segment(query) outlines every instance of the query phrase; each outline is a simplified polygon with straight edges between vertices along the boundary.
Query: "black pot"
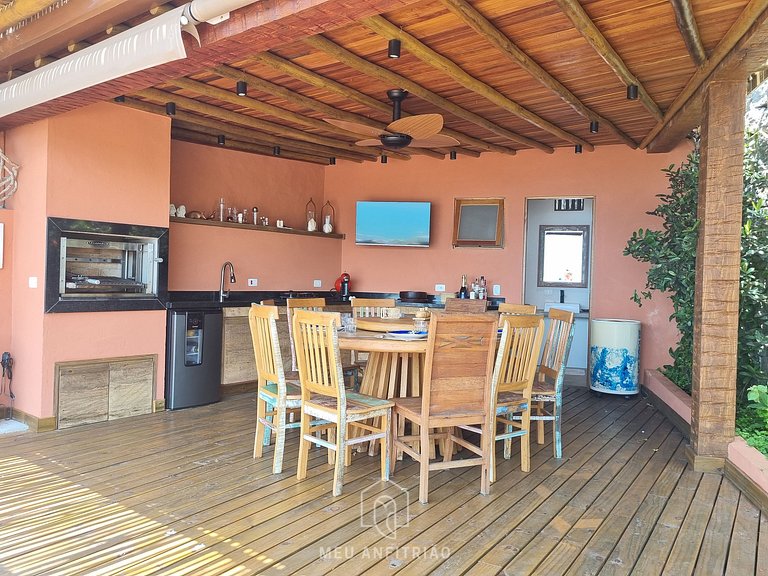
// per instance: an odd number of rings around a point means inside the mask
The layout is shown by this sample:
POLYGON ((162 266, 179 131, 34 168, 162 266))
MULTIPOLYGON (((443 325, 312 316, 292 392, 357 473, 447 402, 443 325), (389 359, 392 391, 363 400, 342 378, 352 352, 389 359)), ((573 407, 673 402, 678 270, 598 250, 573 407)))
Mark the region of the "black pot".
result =
POLYGON ((401 301, 410 302, 429 302, 429 297, 427 293, 422 291, 401 291, 399 294, 401 301))

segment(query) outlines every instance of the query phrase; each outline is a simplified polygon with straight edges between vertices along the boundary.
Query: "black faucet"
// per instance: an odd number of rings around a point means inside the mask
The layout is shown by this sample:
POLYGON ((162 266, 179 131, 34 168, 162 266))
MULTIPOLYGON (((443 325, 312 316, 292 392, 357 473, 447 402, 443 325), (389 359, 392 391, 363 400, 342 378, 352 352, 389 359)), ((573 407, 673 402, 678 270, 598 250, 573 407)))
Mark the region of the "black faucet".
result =
POLYGON ((226 261, 222 266, 221 270, 220 279, 219 302, 223 302, 225 298, 229 298, 229 290, 224 290, 225 280, 225 270, 228 265, 230 269, 229 283, 236 283, 236 278, 233 265, 230 261, 226 261))

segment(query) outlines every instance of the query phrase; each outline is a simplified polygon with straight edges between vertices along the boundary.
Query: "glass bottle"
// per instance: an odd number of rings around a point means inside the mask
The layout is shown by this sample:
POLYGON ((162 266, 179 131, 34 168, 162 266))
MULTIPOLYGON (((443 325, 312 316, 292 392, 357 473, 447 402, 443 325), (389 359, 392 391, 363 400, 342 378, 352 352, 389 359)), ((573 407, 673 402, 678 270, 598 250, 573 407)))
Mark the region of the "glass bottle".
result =
POLYGON ((218 206, 218 217, 219 221, 224 222, 225 220, 225 201, 223 197, 221 197, 218 206))
POLYGON ((462 277, 461 284, 461 288, 460 288, 458 297, 461 299, 466 299, 469 297, 468 292, 467 283, 467 279, 466 274, 463 274, 462 277))

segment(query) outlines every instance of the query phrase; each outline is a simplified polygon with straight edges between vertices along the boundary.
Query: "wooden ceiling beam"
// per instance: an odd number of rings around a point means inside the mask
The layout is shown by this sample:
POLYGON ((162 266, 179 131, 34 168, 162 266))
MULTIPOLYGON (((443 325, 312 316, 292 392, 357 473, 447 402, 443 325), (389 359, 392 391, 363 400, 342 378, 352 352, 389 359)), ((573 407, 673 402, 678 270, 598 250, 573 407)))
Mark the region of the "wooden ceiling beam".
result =
POLYGON ((577 96, 550 74, 515 44, 499 29, 481 13, 465 0, 440 0, 444 5, 463 22, 484 38, 498 50, 526 71, 536 80, 558 96, 574 110, 590 121, 596 121, 613 132, 631 148, 637 148, 637 143, 617 127, 609 120, 591 109, 580 101, 577 96))
POLYGON ((32 17, 48 8, 57 2, 55 0, 17 0, 4 6, 0 13, 0 30, 4 30, 32 17))
POLYGON ((631 73, 626 65, 584 10, 578 0, 554 0, 563 12, 571 21, 577 30, 608 65, 616 75, 626 86, 633 85, 638 86, 639 94, 639 100, 642 104, 653 116, 657 120, 661 120, 663 115, 660 109, 647 92, 637 77, 631 73))
MULTIPOLYGON (((212 72, 237 81, 246 81, 248 85, 264 92, 278 96, 287 101, 320 113, 325 117, 363 124, 378 129, 385 129, 387 124, 361 115, 337 109, 324 103, 258 77, 248 73, 226 65, 212 68, 212 72)), ((467 146, 479 147, 483 150, 491 150, 492 146, 483 141, 469 136, 465 134, 444 128, 442 132, 454 137, 467 146)))
MULTIPOLYGON (((555 150, 545 144, 518 134, 499 126, 487 119, 466 109, 461 107, 416 83, 402 76, 370 62, 356 55, 321 35, 317 35, 305 39, 305 43, 332 56, 346 65, 367 75, 385 82, 393 86, 404 88, 414 95, 428 102, 469 122, 473 123, 509 140, 550 153, 555 150)), ((514 149, 489 144, 491 150, 507 154, 515 154, 514 149)), ((460 140, 460 133, 444 130, 443 132, 460 140)))
POLYGON ((680 32, 689 54, 697 67, 702 65, 706 60, 706 53, 699 32, 698 26, 689 0, 669 0, 674 10, 677 27, 680 32))
POLYGON ((376 149, 367 152, 353 144, 322 136, 305 132, 301 130, 262 120, 246 115, 237 113, 176 94, 166 92, 156 89, 147 89, 138 92, 134 95, 156 102, 163 103, 174 101, 178 107, 199 114, 207 115, 217 119, 273 134, 322 145, 331 148, 371 157, 379 155, 376 149))
POLYGON ((328 158, 309 155, 282 149, 279 156, 274 156, 274 150, 272 147, 245 142, 240 141, 227 138, 224 145, 219 144, 218 139, 218 135, 214 135, 207 133, 173 127, 171 131, 171 135, 172 139, 184 141, 213 147, 239 151, 284 159, 288 159, 324 165, 330 164, 328 158))
POLYGON ((586 140, 568 132, 528 110, 516 102, 506 97, 489 85, 474 77, 446 57, 438 53, 407 32, 380 16, 372 16, 360 22, 384 38, 398 38, 410 53, 425 63, 442 72, 467 89, 485 98, 494 104, 545 131, 573 144, 579 144, 586 150, 594 150, 594 146, 586 140))
MULTIPOLYGON (((313 155, 344 158, 356 161, 376 161, 378 156, 365 155, 326 147, 304 141, 297 141, 237 125, 231 124, 205 116, 201 116, 178 109, 173 119, 173 125, 192 130, 208 129, 213 133, 236 137, 252 143, 272 147, 277 144, 283 148, 313 155)), ((131 98, 126 98, 122 105, 143 111, 165 116, 165 109, 163 105, 154 104, 148 101, 131 98)))
POLYGON ((717 46, 712 52, 704 66, 699 67, 665 113, 663 119, 658 122, 640 144, 640 148, 646 148, 652 152, 661 152, 671 150, 692 129, 699 125, 701 119, 702 87, 707 78, 717 75, 744 74, 745 85, 749 73, 764 64, 768 58, 768 0, 751 0, 717 46))

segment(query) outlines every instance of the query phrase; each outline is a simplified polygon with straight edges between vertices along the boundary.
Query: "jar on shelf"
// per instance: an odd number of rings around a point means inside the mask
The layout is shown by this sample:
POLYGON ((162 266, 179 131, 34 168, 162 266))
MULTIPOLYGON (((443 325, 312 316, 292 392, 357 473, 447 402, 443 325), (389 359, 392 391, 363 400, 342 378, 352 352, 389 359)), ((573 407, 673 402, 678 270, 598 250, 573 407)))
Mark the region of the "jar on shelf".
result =
POLYGON ((306 212, 307 228, 308 231, 317 231, 317 225, 315 217, 316 213, 316 206, 311 197, 308 203, 307 203, 305 208, 306 212))
POLYGON ((324 233, 332 233, 335 220, 335 210, 329 200, 323 206, 321 210, 321 220, 323 221, 323 225, 322 229, 324 233))

